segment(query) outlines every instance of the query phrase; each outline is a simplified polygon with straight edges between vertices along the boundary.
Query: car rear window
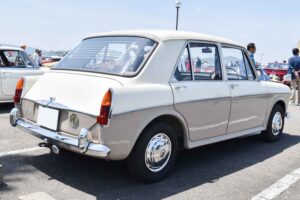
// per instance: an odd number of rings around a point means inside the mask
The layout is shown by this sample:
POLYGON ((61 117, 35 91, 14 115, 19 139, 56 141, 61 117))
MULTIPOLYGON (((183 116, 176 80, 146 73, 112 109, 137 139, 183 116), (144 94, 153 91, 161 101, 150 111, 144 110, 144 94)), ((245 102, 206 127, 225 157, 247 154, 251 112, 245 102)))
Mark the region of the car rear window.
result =
POLYGON ((267 68, 278 69, 288 69, 289 68, 288 64, 276 63, 270 63, 267 67, 267 68))
POLYGON ((60 61, 53 69, 76 70, 94 72, 116 75, 125 76, 130 76, 135 75, 146 61, 153 51, 156 45, 154 41, 146 38, 138 37, 98 37, 84 40, 73 50, 60 61))

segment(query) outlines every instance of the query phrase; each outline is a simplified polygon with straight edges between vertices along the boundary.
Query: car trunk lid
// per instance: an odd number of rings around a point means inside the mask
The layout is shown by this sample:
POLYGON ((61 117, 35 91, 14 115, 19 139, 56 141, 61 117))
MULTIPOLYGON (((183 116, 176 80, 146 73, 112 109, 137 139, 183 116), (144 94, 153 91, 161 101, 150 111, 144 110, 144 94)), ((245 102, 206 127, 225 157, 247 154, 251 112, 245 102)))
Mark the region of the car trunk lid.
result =
POLYGON ((116 80, 111 78, 98 76, 91 73, 82 73, 56 72, 51 72, 42 76, 32 87, 25 95, 24 98, 35 102, 44 105, 48 103, 52 100, 52 103, 59 106, 60 109, 75 111, 95 116, 99 115, 102 99, 104 95, 109 88, 116 87, 120 87, 121 83, 116 80))

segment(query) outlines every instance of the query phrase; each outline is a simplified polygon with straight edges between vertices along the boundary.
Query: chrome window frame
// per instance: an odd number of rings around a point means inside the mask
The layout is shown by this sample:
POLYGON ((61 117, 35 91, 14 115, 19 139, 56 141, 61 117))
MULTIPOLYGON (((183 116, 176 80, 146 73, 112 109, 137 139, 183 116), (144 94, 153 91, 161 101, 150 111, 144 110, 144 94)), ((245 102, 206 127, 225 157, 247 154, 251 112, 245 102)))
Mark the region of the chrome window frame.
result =
POLYGON ((222 55, 223 55, 221 50, 220 47, 220 43, 211 41, 199 40, 186 40, 177 59, 175 66, 173 69, 170 79, 169 83, 192 82, 222 82, 227 80, 227 76, 225 72, 224 72, 222 55), (220 80, 195 80, 194 73, 194 67, 191 63, 190 47, 190 43, 201 43, 215 45, 218 52, 220 64, 220 68, 222 76, 222 79, 220 80), (182 54, 183 54, 186 47, 188 47, 188 52, 191 66, 192 72, 192 80, 187 80, 181 81, 175 80, 174 76, 177 68, 179 64, 182 54))
MULTIPOLYGON (((248 64, 253 75, 253 77, 254 79, 250 81, 252 81, 257 79, 257 78, 256 74, 255 74, 253 69, 252 62, 251 62, 249 57, 247 55, 245 51, 243 51, 243 55, 245 64, 246 67, 246 62, 248 62, 248 64)), ((248 75, 249 73, 247 67, 246 68, 246 69, 248 80, 250 80, 248 75)))
POLYGON ((246 66, 245 66, 247 77, 247 79, 245 80, 239 79, 229 80, 227 75, 227 71, 226 74, 226 76, 228 81, 251 81, 260 82, 260 81, 256 72, 253 67, 253 63, 251 62, 249 62, 250 60, 249 55, 245 49, 245 48, 240 46, 228 44, 222 43, 220 44, 220 48, 222 52, 222 64, 223 70, 224 68, 226 72, 226 67, 223 61, 224 60, 223 55, 223 48, 231 48, 241 50, 243 56, 243 60, 245 56, 244 55, 245 53, 247 60, 248 58, 248 61, 250 65, 250 66, 252 69, 255 76, 255 79, 253 80, 249 80, 247 71, 246 66))

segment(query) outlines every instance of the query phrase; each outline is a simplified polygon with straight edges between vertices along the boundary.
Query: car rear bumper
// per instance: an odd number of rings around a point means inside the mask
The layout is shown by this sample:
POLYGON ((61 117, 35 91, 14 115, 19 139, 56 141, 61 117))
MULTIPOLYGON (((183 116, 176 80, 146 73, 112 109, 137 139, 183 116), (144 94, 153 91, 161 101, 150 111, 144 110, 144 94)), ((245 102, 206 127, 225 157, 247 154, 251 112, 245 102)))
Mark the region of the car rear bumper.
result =
POLYGON ((94 157, 103 158, 107 158, 110 152, 110 148, 102 144, 98 144, 87 141, 87 135, 88 131, 86 129, 82 129, 80 133, 78 138, 74 137, 67 136, 63 136, 57 132, 41 127, 34 123, 25 120, 20 117, 20 113, 18 109, 14 108, 10 114, 10 122, 12 126, 17 127, 41 139, 48 144, 55 145, 61 148, 78 153, 94 157))

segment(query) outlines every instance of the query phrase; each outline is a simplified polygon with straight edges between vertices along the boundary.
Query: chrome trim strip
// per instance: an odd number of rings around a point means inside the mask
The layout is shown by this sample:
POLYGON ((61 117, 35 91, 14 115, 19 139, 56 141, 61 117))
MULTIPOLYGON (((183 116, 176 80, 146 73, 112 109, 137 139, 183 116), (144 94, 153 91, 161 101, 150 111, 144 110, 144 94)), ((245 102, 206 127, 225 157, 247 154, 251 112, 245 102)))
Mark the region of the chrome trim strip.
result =
POLYGON ((260 131, 264 130, 263 126, 258 126, 260 127, 257 127, 241 131, 233 133, 228 133, 218 136, 205 139, 204 139, 189 143, 187 147, 189 149, 197 147, 206 145, 211 144, 222 141, 230 140, 231 139, 240 137, 245 136, 256 135, 260 134, 260 131))
POLYGON ((220 97, 214 98, 200 99, 189 101, 184 101, 176 103, 176 104, 191 103, 197 102, 210 101, 216 101, 225 100, 229 101, 231 100, 231 96, 226 96, 228 97, 220 97))
POLYGON ((233 100, 237 99, 250 98, 255 98, 255 97, 259 98, 263 97, 264 98, 270 98, 275 95, 271 94, 272 93, 266 93, 264 94, 254 94, 246 95, 236 96, 232 97, 233 100))
POLYGON ((39 138, 48 142, 48 143, 56 145, 64 149, 66 149, 77 153, 100 158, 107 158, 110 152, 110 148, 102 144, 97 144, 90 142, 87 144, 87 148, 85 152, 80 151, 78 147, 78 140, 79 139, 66 136, 62 136, 57 132, 53 131, 40 127, 33 123, 31 123, 22 119, 18 119, 16 123, 16 126, 21 129, 39 138))

